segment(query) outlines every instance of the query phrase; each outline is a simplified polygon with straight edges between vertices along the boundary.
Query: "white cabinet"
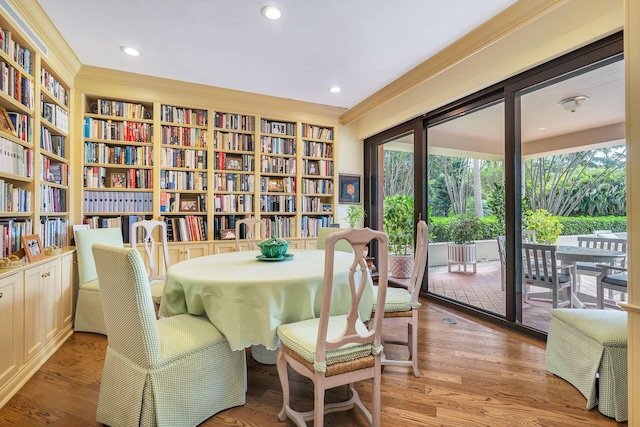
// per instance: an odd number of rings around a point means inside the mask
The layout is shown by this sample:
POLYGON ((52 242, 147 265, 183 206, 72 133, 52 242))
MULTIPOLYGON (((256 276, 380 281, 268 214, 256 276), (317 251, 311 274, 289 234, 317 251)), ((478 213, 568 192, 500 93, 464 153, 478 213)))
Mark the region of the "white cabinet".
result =
POLYGON ((168 244, 169 252, 169 258, 171 265, 182 261, 207 255, 209 254, 209 243, 205 242, 193 242, 195 243, 181 244, 168 244))
POLYGON ((60 320, 59 329, 62 329, 66 326, 72 323, 74 312, 74 291, 77 287, 77 269, 73 267, 76 263, 76 256, 74 252, 63 255, 60 259, 61 260, 60 283, 60 305, 59 310, 60 314, 59 318, 60 320))
MULTIPOLYGON (((23 275, 21 271, 0 279, 0 389, 16 374, 22 363, 23 323, 22 324, 23 308, 23 275)), ((0 403, 2 395, 0 392, 0 403)))

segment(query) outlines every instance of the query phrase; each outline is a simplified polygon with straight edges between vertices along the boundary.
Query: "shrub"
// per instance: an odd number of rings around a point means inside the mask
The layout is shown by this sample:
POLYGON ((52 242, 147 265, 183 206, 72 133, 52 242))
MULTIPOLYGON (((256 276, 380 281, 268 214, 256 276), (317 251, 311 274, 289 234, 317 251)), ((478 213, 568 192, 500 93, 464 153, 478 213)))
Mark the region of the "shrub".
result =
POLYGON ((407 255, 408 248, 413 248, 414 226, 413 214, 414 210, 414 201, 413 197, 398 195, 389 196, 384 199, 383 220, 384 231, 388 236, 390 253, 396 255, 407 255))
POLYGON ((536 239, 538 243, 545 244, 554 244, 562 232, 563 227, 558 218, 547 211, 543 209, 539 209, 534 212, 530 210, 527 211, 523 219, 523 229, 536 230, 536 239))
POLYGON ((482 225, 481 220, 474 215, 468 213, 455 216, 451 221, 450 226, 450 234, 452 242, 459 244, 470 243, 476 240, 481 233, 482 225))

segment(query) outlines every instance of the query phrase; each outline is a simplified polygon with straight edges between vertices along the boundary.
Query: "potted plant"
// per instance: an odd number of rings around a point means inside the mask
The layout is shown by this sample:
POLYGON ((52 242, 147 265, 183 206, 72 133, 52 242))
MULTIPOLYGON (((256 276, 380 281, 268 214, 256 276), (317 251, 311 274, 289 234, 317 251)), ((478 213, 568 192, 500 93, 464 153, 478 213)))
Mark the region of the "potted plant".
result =
POLYGON ((350 228, 355 228, 361 220, 363 220, 366 216, 365 209, 358 205, 350 205, 346 211, 346 215, 347 215, 344 219, 348 221, 350 228))
POLYGON ((398 195, 386 197, 384 201, 384 217, 383 222, 384 230, 388 236, 389 242, 389 263, 392 276, 398 278, 410 278, 413 267, 413 255, 408 252, 413 249, 414 241, 414 220, 413 216, 414 208, 413 198, 408 196, 398 195))
POLYGON ((448 243, 448 271, 451 272, 451 267, 455 265, 458 266, 463 266, 463 270, 466 275, 467 271, 467 265, 472 264, 474 274, 476 271, 476 246, 474 240, 479 236, 481 229, 481 221, 474 215, 467 213, 457 215, 451 220, 450 227, 450 237, 452 242, 448 243))

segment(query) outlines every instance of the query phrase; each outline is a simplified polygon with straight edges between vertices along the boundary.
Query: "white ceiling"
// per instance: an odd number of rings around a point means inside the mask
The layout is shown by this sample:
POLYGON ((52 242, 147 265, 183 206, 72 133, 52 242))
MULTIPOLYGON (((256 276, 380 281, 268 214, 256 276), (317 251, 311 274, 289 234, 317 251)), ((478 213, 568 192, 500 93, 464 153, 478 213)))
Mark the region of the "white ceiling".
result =
POLYGON ((334 106, 351 108, 511 5, 515 0, 188 0, 38 0, 43 8, 79 58, 82 64, 334 106), (277 5, 284 11, 280 21, 268 21, 261 16, 260 11, 265 4, 277 5), (141 50, 141 56, 136 58, 125 55, 119 50, 125 44, 141 50), (337 94, 328 93, 328 87, 338 84, 343 90, 337 94))

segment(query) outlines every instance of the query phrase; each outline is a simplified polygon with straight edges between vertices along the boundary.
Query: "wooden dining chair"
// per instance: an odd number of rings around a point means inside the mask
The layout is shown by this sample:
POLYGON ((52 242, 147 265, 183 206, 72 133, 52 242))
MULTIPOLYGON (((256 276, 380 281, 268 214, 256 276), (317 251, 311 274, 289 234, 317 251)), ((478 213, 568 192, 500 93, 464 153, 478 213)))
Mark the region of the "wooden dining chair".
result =
POLYGON ((244 236, 249 250, 253 250, 256 249, 255 244, 256 236, 259 236, 260 240, 264 240, 266 237, 266 228, 260 219, 247 218, 235 221, 235 251, 239 252, 241 250, 240 241, 241 241, 240 236, 242 231, 245 230, 244 236))
POLYGON ((378 262, 380 273, 378 285, 377 307, 383 307, 387 288, 388 262, 388 239, 385 233, 366 228, 362 229, 349 229, 327 236, 326 243, 321 308, 319 317, 279 326, 276 332, 282 345, 278 357, 277 368, 283 392, 283 405, 278 417, 281 422, 288 417, 299 426, 306 426, 306 421, 313 419, 315 427, 323 426, 325 413, 358 408, 372 426, 380 426, 381 371, 381 342, 382 310, 377 310, 368 328, 359 317, 358 307, 366 291, 371 285, 366 261, 362 255, 364 247, 374 239, 378 241, 378 262), (352 245, 354 253, 348 279, 351 296, 350 307, 347 315, 330 315, 334 282, 334 259, 337 242, 343 238, 352 245), (311 379, 314 385, 314 411, 300 412, 291 408, 288 372, 288 366, 304 376, 311 379), (372 379, 372 407, 370 412, 363 404, 354 386, 354 382, 372 379), (348 384, 349 400, 324 405, 325 390, 348 384))
MULTIPOLYGON (((409 355, 408 360, 389 359, 385 350, 382 356, 382 365, 399 366, 405 366, 412 367, 414 376, 421 377, 418 365, 418 315, 420 306, 419 295, 426 267, 428 254, 428 229, 427 224, 424 220, 420 220, 417 225, 413 268, 410 279, 406 288, 389 287, 386 292, 384 311, 383 327, 391 327, 400 326, 406 330, 406 339, 400 339, 397 333, 382 332, 382 342, 386 350, 389 345, 402 345, 407 347, 409 355)), ((374 297, 378 288, 374 287, 374 297)))
POLYGON ((551 291, 551 298, 553 308, 566 305, 571 306, 571 299, 573 290, 572 286, 571 265, 558 265, 556 255, 556 247, 552 245, 533 244, 523 243, 522 246, 523 255, 522 268, 522 282, 525 300, 537 297, 530 292, 530 287, 539 287, 547 289, 551 291), (562 299, 561 291, 566 291, 566 298, 562 299))
POLYGON ((613 300, 613 295, 609 293, 608 300, 604 298, 604 290, 606 289, 611 292, 614 291, 626 294, 628 291, 628 277, 627 268, 613 265, 603 264, 596 264, 601 269, 597 279, 597 295, 596 293, 597 306, 600 310, 606 307, 620 309, 622 308, 613 300))
MULTIPOLYGON (((594 248, 608 250, 614 250, 622 252, 626 254, 627 250, 627 239, 621 239, 621 238, 580 236, 577 239, 578 247, 594 248)), ((580 261, 576 263, 576 288, 579 289, 581 285, 581 276, 586 276, 597 277, 601 274, 602 270, 598 264, 606 264, 592 262, 580 261)), ((626 267, 626 255, 614 261, 607 264, 624 268, 626 267)), ((609 293, 609 298, 612 298, 612 291, 610 288, 609 293)))
POLYGON ((145 220, 132 223, 129 232, 130 243, 132 248, 137 250, 139 242, 146 256, 146 263, 148 270, 148 276, 152 297, 155 304, 160 305, 164 289, 165 277, 164 273, 171 266, 167 241, 167 230, 165 221, 155 220, 145 220), (164 264, 162 272, 159 268, 158 262, 162 258, 164 264))

